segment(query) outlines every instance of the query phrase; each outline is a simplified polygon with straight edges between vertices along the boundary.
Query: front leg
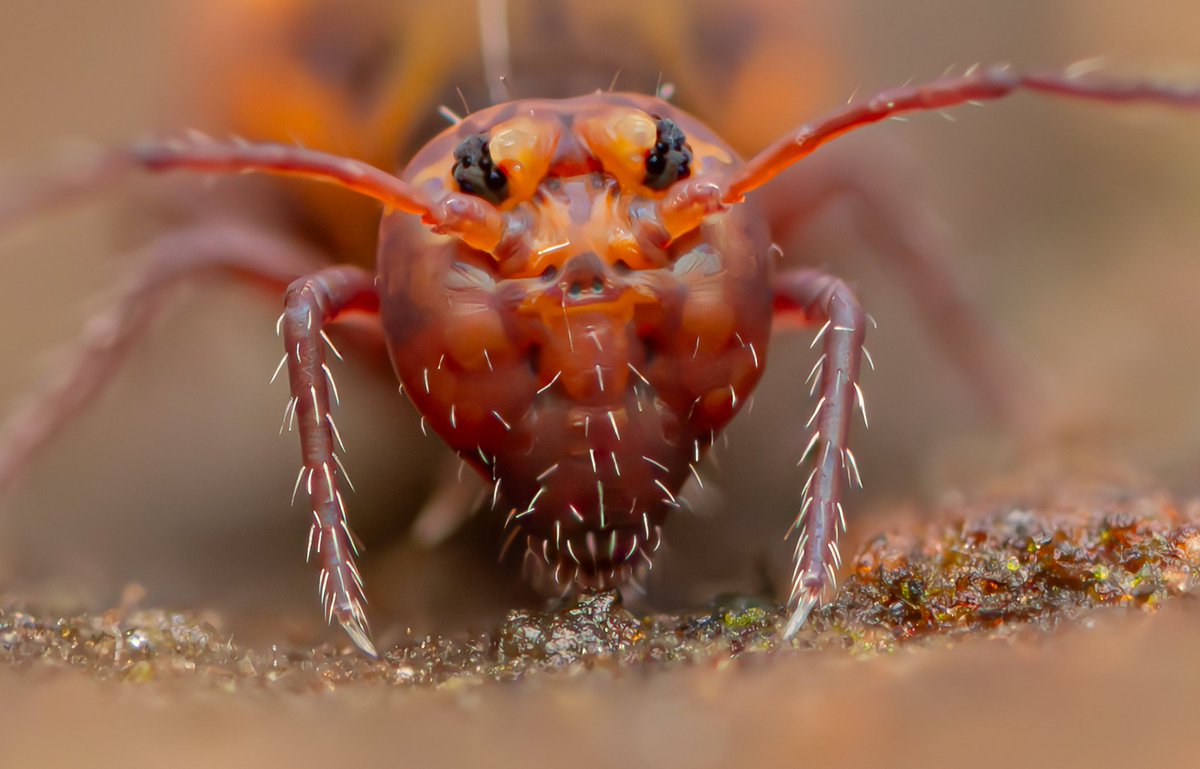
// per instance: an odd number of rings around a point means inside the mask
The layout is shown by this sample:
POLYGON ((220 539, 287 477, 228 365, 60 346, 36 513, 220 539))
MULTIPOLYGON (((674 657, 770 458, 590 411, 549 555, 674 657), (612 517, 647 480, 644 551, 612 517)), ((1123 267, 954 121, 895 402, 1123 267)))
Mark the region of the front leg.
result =
POLYGON ((798 532, 789 604, 794 607, 783 637, 793 638, 827 588, 834 587, 841 560, 837 542, 839 528, 846 529, 841 501, 842 477, 862 485, 855 459, 847 444, 853 406, 865 407, 859 380, 867 315, 849 287, 841 280, 813 268, 783 273, 774 283, 776 314, 798 315, 807 324, 822 324, 816 340, 822 344, 821 355, 813 371, 819 387, 819 399, 806 427, 816 425, 804 455, 815 463, 803 489, 800 511, 793 526, 798 532))
POLYGON ((325 269, 292 283, 287 292, 281 326, 291 390, 290 419, 295 419, 301 442, 303 464, 296 488, 303 484, 309 497, 313 517, 308 544, 309 558, 315 549, 320 565, 319 589, 328 622, 336 618, 358 647, 373 657, 377 654, 369 635, 362 580, 353 559, 358 550, 349 526, 337 477, 345 473, 336 454, 335 440, 340 441, 330 411, 331 389, 336 400, 336 390, 326 364, 324 327, 340 314, 352 310, 378 313, 379 299, 372 275, 359 268, 344 266, 325 269))

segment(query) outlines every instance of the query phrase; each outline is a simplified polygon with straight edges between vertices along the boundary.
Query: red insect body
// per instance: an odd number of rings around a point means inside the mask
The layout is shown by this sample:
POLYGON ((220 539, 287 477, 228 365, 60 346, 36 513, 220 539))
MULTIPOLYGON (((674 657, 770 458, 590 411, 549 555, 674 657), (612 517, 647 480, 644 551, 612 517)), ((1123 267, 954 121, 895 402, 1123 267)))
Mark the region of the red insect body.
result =
MULTIPOLYGON (((1200 90, 1097 82, 1065 76, 1026 76, 998 68, 889 92, 844 107, 787 135, 746 163, 696 119, 655 97, 605 93, 557 101, 515 101, 476 113, 428 143, 398 178, 356 161, 285 145, 207 142, 149 143, 117 155, 90 180, 99 185, 122 167, 267 172, 330 181, 386 203, 375 272, 349 266, 322 269, 290 284, 280 325, 304 464, 297 482, 311 500, 310 556, 319 560, 322 601, 362 649, 373 653, 343 495, 339 437, 330 412, 337 393, 326 360, 325 326, 347 311, 378 312, 402 387, 434 430, 492 485, 492 501, 547 575, 566 587, 622 584, 649 560, 683 483, 762 375, 773 314, 820 327, 815 409, 808 423, 812 468, 800 497, 788 635, 793 635, 836 577, 843 483, 858 481, 858 468, 847 444, 851 413, 864 405, 859 379, 867 316, 844 282, 811 268, 775 275, 768 222, 745 197, 828 140, 895 114, 1002 97, 1020 88, 1105 101, 1143 100, 1190 108, 1200 106, 1200 90)), ((219 258, 196 249, 195 260, 279 281, 302 263, 253 244, 231 243, 219 258)), ((9 217, 87 184, 77 179, 28 196, 9 217)))
MULTIPOLYGON (((654 126, 648 115, 674 120, 695 148, 694 174, 726 175, 736 161, 735 154, 694 119, 656 98, 598 94, 569 100, 512 102, 476 114, 426 146, 403 174, 435 201, 454 192, 445 182, 451 150, 469 136, 536 135, 547 172, 533 195, 501 212, 500 241, 489 255, 455 238, 433 236, 412 217, 393 213, 383 221, 378 270, 382 309, 392 360, 409 396, 437 433, 493 485, 493 497, 556 579, 588 585, 620 585, 659 543, 659 528, 685 478, 754 387, 762 370, 771 321, 770 257, 765 222, 748 207, 738 207, 674 239, 658 204, 666 195, 617 178, 597 161, 626 120, 654 126)), ((645 166, 643 147, 635 168, 645 166)))

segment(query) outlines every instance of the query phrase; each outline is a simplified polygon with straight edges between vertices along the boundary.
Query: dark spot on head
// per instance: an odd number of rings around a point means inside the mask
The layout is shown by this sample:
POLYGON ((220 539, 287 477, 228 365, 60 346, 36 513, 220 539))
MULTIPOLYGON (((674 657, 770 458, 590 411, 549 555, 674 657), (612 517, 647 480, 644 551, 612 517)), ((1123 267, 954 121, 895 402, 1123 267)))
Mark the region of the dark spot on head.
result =
POLYGON ((502 169, 495 166, 489 152, 487 139, 484 135, 476 134, 464 139, 454 151, 455 164, 453 170, 453 176, 461 191, 480 197, 495 205, 502 203, 508 196, 508 180, 502 169))
POLYGON ((690 175, 690 165, 692 158, 692 152, 681 129, 669 118, 656 118, 657 130, 656 143, 646 156, 646 173, 643 184, 650 189, 661 190, 690 175))

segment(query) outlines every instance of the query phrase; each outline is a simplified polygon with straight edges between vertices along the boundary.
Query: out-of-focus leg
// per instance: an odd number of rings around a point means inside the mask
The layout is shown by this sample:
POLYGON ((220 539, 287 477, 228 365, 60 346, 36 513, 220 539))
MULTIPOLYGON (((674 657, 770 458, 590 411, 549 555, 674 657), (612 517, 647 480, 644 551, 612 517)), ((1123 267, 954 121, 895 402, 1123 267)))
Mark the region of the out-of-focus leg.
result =
POLYGON ((292 241, 245 225, 226 222, 208 222, 165 234, 143 250, 142 266, 118 300, 87 323, 81 346, 72 359, 45 389, 35 394, 0 430, 0 496, 13 487, 36 454, 68 421, 84 409, 111 379, 142 333, 150 327, 165 296, 178 284, 211 273, 226 273, 280 292, 291 281, 320 265, 320 255, 292 241))
POLYGON ((875 255, 891 267, 929 331, 993 416, 1029 436, 1044 428, 1049 386, 1042 374, 1021 357, 1009 341, 969 297, 953 270, 953 245, 920 196, 914 194, 910 163, 877 150, 861 156, 835 152, 827 157, 813 157, 800 170, 777 178, 770 195, 763 195, 777 238, 786 243, 787 235, 836 202, 850 203, 856 230, 871 248, 875 255))
MULTIPOLYGON (((778 178, 782 173, 826 144, 850 132, 901 114, 941 110, 1004 98, 1021 90, 1108 104, 1150 104, 1179 109, 1200 109, 1200 86, 1176 85, 1150 80, 1114 80, 1070 70, 1059 73, 1021 73, 1000 65, 986 68, 973 67, 964 74, 896 88, 851 102, 794 129, 746 161, 730 178, 720 180, 719 202, 726 205, 739 203, 746 195, 778 178)), ((1037 415, 1029 416, 1028 382, 1022 377, 1005 373, 1012 370, 986 331, 940 265, 945 262, 911 230, 921 218, 903 212, 904 194, 873 198, 877 221, 892 221, 895 243, 903 247, 892 249, 905 268, 904 274, 919 297, 929 302, 928 314, 939 334, 997 410, 1012 421, 1027 427, 1036 423, 1037 415), (1015 383, 1018 397, 1011 397, 1008 388, 1015 383), (977 342, 985 342, 980 352, 970 348, 977 342)), ((683 195, 673 208, 685 212, 689 206, 703 214, 704 197, 712 197, 711 185, 694 184, 694 191, 683 195)), ((857 188, 864 192, 871 187, 860 183, 857 188)))

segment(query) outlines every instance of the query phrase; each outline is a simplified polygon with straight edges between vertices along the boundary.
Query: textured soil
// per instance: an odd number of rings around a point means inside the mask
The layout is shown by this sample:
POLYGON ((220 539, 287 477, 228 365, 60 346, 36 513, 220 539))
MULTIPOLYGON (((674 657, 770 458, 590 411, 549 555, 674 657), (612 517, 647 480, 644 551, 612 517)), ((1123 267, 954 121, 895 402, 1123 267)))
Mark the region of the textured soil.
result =
POLYGON ((17 670, 78 669, 99 679, 141 682, 164 680, 225 690, 263 689, 283 692, 330 691, 364 685, 451 687, 519 680, 548 671, 568 675, 593 668, 651 673, 686 666, 721 666, 747 655, 789 655, 804 651, 869 656, 893 653, 903 646, 948 642, 961 637, 1004 637, 1051 631, 1097 609, 1115 607, 1150 612, 1194 586, 1200 562, 1200 502, 1183 512, 1164 498, 1133 497, 1073 510, 1004 509, 911 535, 879 535, 854 560, 851 577, 790 643, 780 637, 787 617, 773 601, 754 598, 727 598, 705 612, 637 615, 624 608, 616 591, 584 595, 551 611, 511 610, 500 627, 476 636, 414 638, 384 652, 378 661, 356 653, 344 642, 309 648, 246 649, 220 629, 220 616, 127 606, 96 614, 65 614, 12 604, 0 614, 0 659, 17 670))
MULTIPOLYGON (((243 647, 223 629, 221 616, 138 607, 139 591, 130 589, 124 606, 98 613, 63 613, 11 601, 0 614, 0 678, 13 695, 0 704, 8 755, 23 761, 38 756, 76 757, 118 739, 139 760, 172 750, 180 767, 269 755, 301 764, 364 750, 375 759, 406 755, 444 761, 488 761, 497 745, 530 752, 523 766, 558 765, 561 750, 577 751, 578 765, 597 765, 613 749, 685 766, 725 766, 808 751, 910 765, 926 760, 932 740, 945 741, 945 749, 981 751, 972 766, 1007 765, 982 745, 1002 739, 1011 749, 1038 740, 1066 765, 1086 765, 1099 755, 1091 715, 1154 731, 1184 718, 1184 687, 1198 677, 1183 639, 1200 637, 1200 614, 1189 596, 1200 567, 1200 502, 1178 505, 1165 497, 1128 494, 1035 508, 1002 503, 961 511, 964 518, 905 535, 878 535, 855 557, 840 591, 790 643, 780 639, 785 616, 771 600, 728 597, 705 611, 644 615, 629 612, 614 591, 585 596, 551 611, 512 610, 498 627, 478 635, 410 638, 371 661, 341 641, 314 647, 243 647), (471 741, 459 741, 455 724, 478 724, 471 741), (860 742, 871 734, 889 734, 886 742, 860 742), (1005 713, 984 732, 979 720, 1005 713), (1058 711, 1065 696, 1077 712, 1058 711)), ((1171 765, 1184 757, 1184 743, 1166 740, 1149 751, 1171 765)))

